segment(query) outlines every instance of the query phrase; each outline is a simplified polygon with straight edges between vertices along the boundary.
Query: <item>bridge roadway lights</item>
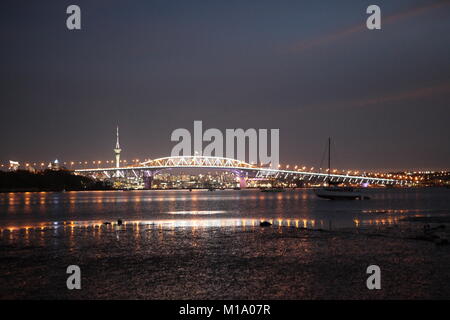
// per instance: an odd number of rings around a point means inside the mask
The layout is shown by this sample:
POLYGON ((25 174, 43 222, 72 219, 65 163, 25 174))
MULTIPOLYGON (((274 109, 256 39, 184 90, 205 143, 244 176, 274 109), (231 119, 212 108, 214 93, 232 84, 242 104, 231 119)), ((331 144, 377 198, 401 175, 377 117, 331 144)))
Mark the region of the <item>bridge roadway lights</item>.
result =
MULTIPOLYGON (((137 166, 116 168, 79 169, 74 172, 78 174, 97 175, 104 175, 109 178, 116 172, 120 172, 120 176, 126 176, 131 173, 135 176, 148 177, 153 177, 158 171, 179 168, 192 168, 225 169, 235 172, 239 176, 241 186, 242 182, 241 176, 243 179, 250 173, 257 173, 256 177, 266 178, 271 177, 276 178, 280 177, 286 179, 292 176, 297 176, 300 180, 315 181, 324 181, 328 175, 323 173, 313 172, 306 172, 286 170, 262 168, 234 159, 218 157, 198 156, 177 156, 171 157, 161 158, 141 163, 137 166)), ((331 181, 337 181, 354 183, 385 184, 396 184, 403 185, 412 182, 395 179, 387 179, 374 177, 360 176, 353 176, 341 174, 330 174, 331 181)))

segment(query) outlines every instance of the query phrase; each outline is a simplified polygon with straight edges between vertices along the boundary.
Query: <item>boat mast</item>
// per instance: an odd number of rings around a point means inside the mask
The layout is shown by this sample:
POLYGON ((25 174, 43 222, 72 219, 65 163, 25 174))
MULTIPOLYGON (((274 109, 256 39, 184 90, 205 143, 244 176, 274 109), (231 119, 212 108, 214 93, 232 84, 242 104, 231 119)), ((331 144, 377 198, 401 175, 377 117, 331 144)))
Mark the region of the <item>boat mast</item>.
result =
POLYGON ((330 181, 331 167, 331 137, 329 137, 328 140, 328 175, 327 179, 328 185, 330 181))

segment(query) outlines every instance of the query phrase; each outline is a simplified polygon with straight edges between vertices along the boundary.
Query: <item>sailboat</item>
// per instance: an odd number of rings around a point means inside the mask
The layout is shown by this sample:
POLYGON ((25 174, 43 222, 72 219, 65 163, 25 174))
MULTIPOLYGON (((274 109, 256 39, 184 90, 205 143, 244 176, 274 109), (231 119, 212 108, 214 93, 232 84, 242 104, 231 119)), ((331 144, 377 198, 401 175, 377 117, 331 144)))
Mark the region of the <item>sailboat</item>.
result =
POLYGON ((351 187, 340 187, 332 183, 330 178, 331 170, 331 137, 328 140, 328 174, 326 180, 328 186, 316 189, 315 190, 315 194, 320 198, 332 200, 365 200, 370 198, 363 195, 360 191, 355 189, 351 187))

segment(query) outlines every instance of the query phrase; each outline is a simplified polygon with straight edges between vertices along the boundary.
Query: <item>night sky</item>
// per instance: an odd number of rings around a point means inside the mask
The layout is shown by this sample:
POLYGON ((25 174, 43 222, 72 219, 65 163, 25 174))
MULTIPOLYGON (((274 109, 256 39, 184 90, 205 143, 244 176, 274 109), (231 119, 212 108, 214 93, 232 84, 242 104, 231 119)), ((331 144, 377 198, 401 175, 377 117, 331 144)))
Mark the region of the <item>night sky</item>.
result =
POLYGON ((175 143, 170 141, 171 132, 178 127, 192 130, 194 120, 202 120, 204 128, 280 128, 280 160, 281 164, 320 166, 328 136, 333 137, 335 166, 344 169, 450 169, 450 1, 412 0, 271 1, 213 0, 155 1, 90 1, 74 0, 37 1, 1 0, 0 5, 0 91, 0 161, 47 162, 56 158, 62 161, 112 160, 116 125, 120 126, 123 159, 167 157, 175 143), (66 7, 71 4, 80 5, 82 13, 82 31, 69 31, 66 27, 66 7), (378 4, 382 11, 382 30, 371 31, 365 28, 367 5, 378 4))

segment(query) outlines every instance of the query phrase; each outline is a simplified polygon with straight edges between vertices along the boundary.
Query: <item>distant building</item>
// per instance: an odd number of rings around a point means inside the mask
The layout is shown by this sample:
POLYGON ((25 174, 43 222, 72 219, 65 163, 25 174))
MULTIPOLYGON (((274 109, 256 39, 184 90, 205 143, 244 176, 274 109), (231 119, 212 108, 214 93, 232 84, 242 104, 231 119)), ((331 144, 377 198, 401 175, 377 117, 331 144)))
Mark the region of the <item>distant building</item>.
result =
POLYGON ((61 169, 60 164, 58 160, 59 159, 55 159, 54 161, 49 163, 48 168, 48 169, 53 170, 59 170, 61 169))
POLYGON ((15 161, 9 160, 9 170, 12 171, 17 171, 20 165, 18 161, 15 161))
POLYGON ((27 164, 26 169, 28 171, 32 173, 35 173, 36 171, 36 169, 32 166, 27 164))

